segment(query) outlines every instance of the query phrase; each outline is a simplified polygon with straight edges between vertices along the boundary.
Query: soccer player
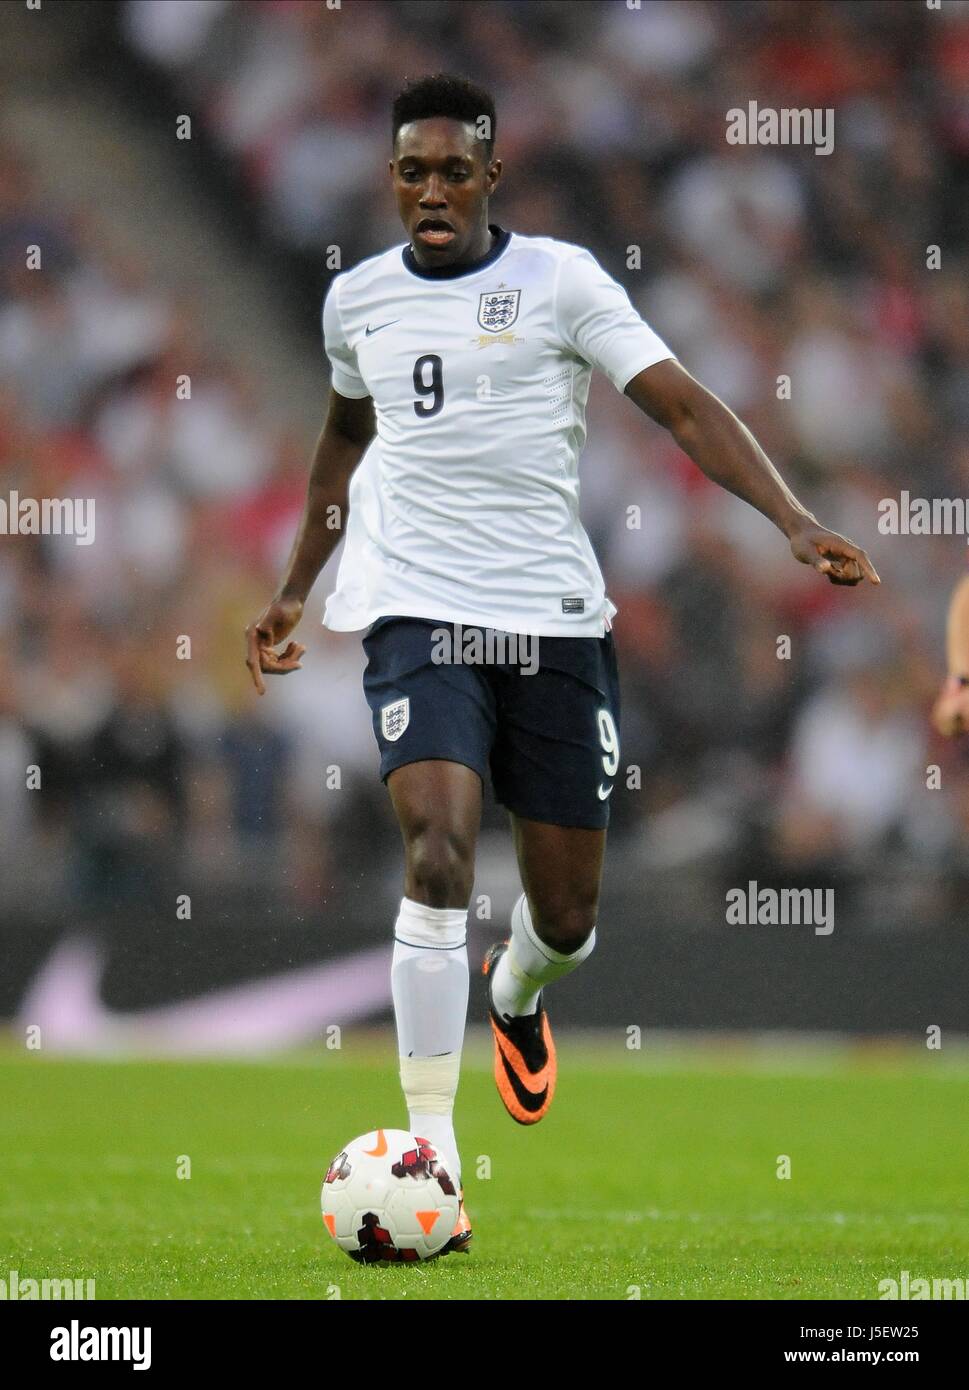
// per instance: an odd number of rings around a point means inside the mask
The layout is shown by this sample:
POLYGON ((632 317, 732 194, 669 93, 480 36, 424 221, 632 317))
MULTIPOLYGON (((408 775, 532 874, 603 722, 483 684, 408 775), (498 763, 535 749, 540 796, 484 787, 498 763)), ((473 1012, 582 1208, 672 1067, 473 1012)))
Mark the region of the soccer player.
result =
MULTIPOLYGON (((662 426, 710 478, 752 504, 784 533, 795 557, 839 585, 880 581, 864 551, 824 527, 797 501, 744 425, 687 372, 586 249, 547 237, 520 236, 491 222, 488 208, 503 168, 494 155, 495 113, 492 97, 466 79, 438 74, 409 83, 393 103, 391 178, 407 240, 334 277, 325 300, 322 329, 331 370, 329 409, 313 462, 306 505, 289 563, 276 595, 247 632, 247 662, 260 695, 264 676, 297 671, 304 648, 290 639, 314 582, 340 536, 327 522, 346 517, 346 546, 323 622, 338 631, 367 628, 365 685, 386 783, 404 842, 404 891, 395 927, 392 985, 402 1083, 412 1131, 439 1147, 460 1171, 452 1119, 469 993, 465 937, 484 778, 508 811, 524 890, 512 911, 509 940, 491 948, 485 962, 497 1088, 511 1117, 530 1126, 547 1114, 556 1084, 555 1054, 544 1002, 544 989, 585 962, 593 950, 610 799, 619 765, 619 693, 611 623, 615 612, 579 516, 578 460, 585 438, 585 409, 593 367, 662 426), (466 660, 469 631, 496 661, 466 660), (523 638, 515 652, 497 647, 499 634, 523 638)), ((471 1230, 463 1208, 450 1248, 466 1250, 471 1230)))
POLYGON ((959 582, 952 594, 948 612, 946 650, 948 673, 933 709, 933 721, 939 732, 949 737, 969 731, 969 575, 959 582))

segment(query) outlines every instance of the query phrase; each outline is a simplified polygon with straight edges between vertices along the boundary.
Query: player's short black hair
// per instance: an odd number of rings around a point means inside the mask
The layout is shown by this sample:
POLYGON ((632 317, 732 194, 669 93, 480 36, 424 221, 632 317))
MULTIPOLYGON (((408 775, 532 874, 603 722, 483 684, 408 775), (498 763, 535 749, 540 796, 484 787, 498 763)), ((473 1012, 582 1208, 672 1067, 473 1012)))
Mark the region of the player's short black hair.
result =
POLYGON ((444 73, 439 73, 409 80, 394 100, 392 110, 392 140, 395 144, 400 127, 413 121, 435 117, 445 117, 477 125, 482 116, 487 117, 489 135, 481 141, 486 159, 490 160, 493 155, 496 126, 495 102, 489 92, 465 77, 444 73))

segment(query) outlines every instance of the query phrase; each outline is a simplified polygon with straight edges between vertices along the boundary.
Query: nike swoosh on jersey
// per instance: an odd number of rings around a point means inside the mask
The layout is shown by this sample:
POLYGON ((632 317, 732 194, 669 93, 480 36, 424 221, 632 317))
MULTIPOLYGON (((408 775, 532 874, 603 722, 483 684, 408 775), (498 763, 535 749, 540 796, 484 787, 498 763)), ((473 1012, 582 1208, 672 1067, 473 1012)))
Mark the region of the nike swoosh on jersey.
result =
POLYGON ((601 783, 597 789, 598 798, 602 801, 605 801, 611 794, 613 790, 613 785, 604 790, 601 783))
POLYGON ((372 329, 368 323, 365 330, 365 336, 369 337, 387 327, 401 321, 399 320, 390 321, 373 328, 372 329))

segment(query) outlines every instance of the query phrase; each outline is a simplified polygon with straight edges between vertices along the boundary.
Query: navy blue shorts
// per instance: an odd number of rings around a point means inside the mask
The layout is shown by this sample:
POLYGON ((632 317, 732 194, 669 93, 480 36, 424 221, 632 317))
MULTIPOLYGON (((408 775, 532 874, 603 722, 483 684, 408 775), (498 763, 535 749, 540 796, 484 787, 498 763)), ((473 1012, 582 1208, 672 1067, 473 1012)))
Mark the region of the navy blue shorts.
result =
POLYGON ((526 819, 565 826, 601 829, 608 825, 610 797, 619 765, 620 699, 613 637, 537 637, 524 641, 491 630, 407 617, 384 617, 373 624, 362 642, 368 659, 363 682, 381 755, 381 776, 384 780, 398 767, 420 760, 444 759, 470 766, 484 780, 490 771, 496 799, 510 811, 526 819))

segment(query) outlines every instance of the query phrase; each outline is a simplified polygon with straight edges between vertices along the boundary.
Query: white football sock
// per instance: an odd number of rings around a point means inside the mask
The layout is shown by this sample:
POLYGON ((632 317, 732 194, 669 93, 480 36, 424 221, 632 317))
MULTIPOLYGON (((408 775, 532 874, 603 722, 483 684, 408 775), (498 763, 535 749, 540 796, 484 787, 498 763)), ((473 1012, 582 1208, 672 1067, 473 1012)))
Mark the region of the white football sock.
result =
POLYGON ((511 1017, 533 1014, 537 1011, 539 991, 546 985, 570 973, 590 955, 595 946, 595 927, 585 943, 574 953, 566 954, 555 951, 538 938, 531 917, 526 896, 522 894, 511 913, 512 932, 508 949, 502 954, 493 973, 491 990, 494 1007, 499 1014, 511 1017))
MULTIPOLYGON (((439 1114, 420 1111, 411 1107, 412 1092, 408 1097, 409 1129, 415 1136, 429 1140, 440 1153, 445 1167, 460 1191, 461 1183, 461 1167, 451 1111, 439 1114)), ((415 1059, 401 1059, 401 1075, 406 1095, 410 1084, 414 1084, 413 1072, 415 1059), (410 1073, 408 1080, 404 1080, 406 1073, 410 1073)), ((448 1102, 453 1108, 453 1098, 457 1088, 457 1075, 460 1058, 454 1057, 454 1078, 448 1102)), ((441 1078, 441 1089, 447 1086, 449 1080, 446 1076, 441 1078)), ((436 1063, 443 1060, 451 1062, 453 1058, 443 1059, 422 1059, 436 1063)))
POLYGON ((466 944, 467 909, 434 909, 403 898, 397 920, 392 968, 392 989, 400 1059, 400 1077, 409 1114, 409 1130, 440 1148, 453 1175, 460 1183, 460 1161, 452 1120, 467 1014, 469 974, 466 944))

